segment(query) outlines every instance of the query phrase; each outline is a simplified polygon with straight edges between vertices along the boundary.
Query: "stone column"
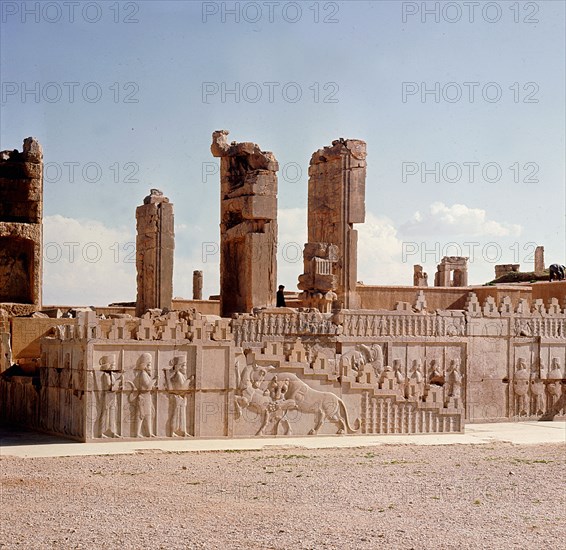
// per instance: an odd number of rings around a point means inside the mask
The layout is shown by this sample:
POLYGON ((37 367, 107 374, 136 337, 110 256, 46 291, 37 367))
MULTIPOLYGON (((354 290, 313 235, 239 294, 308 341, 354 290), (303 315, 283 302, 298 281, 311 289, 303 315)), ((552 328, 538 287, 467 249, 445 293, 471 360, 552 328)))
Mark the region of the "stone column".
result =
POLYGON ((346 309, 354 309, 359 307, 359 298, 356 291, 357 275, 357 232, 353 227, 353 223, 364 223, 365 216, 366 142, 359 140, 342 138, 331 143, 333 144, 317 151, 312 155, 309 168, 308 211, 308 242, 332 244, 338 246, 338 258, 333 268, 333 272, 336 276, 336 288, 337 300, 341 302, 346 309))
POLYGON ((195 270, 193 273, 193 300, 202 300, 203 275, 203 271, 195 270))
POLYGON ((149 309, 157 308, 162 309, 166 308, 170 309, 172 302, 172 292, 174 245, 174 227, 173 206, 160 190, 152 189, 149 196, 144 199, 144 204, 136 209, 137 230, 136 249, 137 289, 136 315, 140 316, 149 309))
POLYGON ((16 150, 0 152, 0 303, 18 304, 13 311, 21 315, 41 308, 42 301, 42 226, 43 204, 43 156, 42 149, 38 141, 30 137, 24 140, 22 153, 16 150))
POLYGON ((220 157, 221 197, 221 213, 220 308, 222 317, 229 317, 234 313, 250 312, 254 307, 274 305, 276 293, 277 201, 277 176, 278 164, 272 152, 261 151, 258 145, 250 142, 227 144, 228 130, 214 131, 211 149, 213 156, 220 157))
POLYGON ((537 246, 535 250, 534 257, 534 272, 537 274, 541 274, 545 271, 544 252, 544 246, 537 246))
POLYGON ((428 273, 424 272, 422 266, 418 264, 414 264, 413 284, 414 286, 423 287, 428 287, 428 273))

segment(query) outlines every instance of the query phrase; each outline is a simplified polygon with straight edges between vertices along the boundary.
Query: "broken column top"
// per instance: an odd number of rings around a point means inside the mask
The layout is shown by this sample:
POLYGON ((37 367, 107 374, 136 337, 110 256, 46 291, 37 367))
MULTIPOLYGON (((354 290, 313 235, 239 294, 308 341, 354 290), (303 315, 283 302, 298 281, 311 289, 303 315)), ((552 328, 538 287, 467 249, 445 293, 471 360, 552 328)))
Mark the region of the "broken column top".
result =
POLYGON ((32 137, 29 137, 23 140, 23 148, 21 154, 17 149, 12 150, 0 151, 0 161, 21 161, 35 163, 40 163, 43 159, 42 147, 37 139, 32 137))
POLYGON ((316 162, 324 162, 333 158, 337 158, 343 154, 350 154, 355 158, 362 161, 366 159, 367 153, 366 141, 355 139, 349 139, 339 138, 338 140, 334 140, 331 146, 324 147, 313 153, 310 163, 312 164, 316 162))
POLYGON ((467 262, 469 258, 468 257, 450 256, 446 256, 442 258, 441 263, 441 264, 454 263, 465 263, 467 262))
POLYGON ((278 171, 279 167, 276 159, 272 152, 266 151, 262 151, 257 144, 250 142, 243 142, 239 143, 235 141, 228 143, 226 137, 230 132, 227 130, 219 130, 213 132, 212 138, 211 151, 214 157, 248 156, 249 169, 256 170, 261 169, 274 171, 278 171))
POLYGON ((163 202, 168 203, 169 199, 163 195, 162 191, 158 189, 150 189, 150 194, 144 198, 144 204, 163 203, 163 202))

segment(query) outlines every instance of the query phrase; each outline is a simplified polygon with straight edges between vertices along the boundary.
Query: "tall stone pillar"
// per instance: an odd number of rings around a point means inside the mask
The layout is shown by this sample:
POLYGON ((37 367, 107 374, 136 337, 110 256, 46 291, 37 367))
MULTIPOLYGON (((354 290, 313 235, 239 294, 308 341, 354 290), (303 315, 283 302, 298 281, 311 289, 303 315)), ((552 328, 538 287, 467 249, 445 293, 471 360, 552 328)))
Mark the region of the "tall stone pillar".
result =
POLYGON ((42 149, 38 141, 30 137, 24 140, 22 153, 16 150, 0 152, 0 303, 13 304, 5 308, 17 314, 22 314, 39 309, 42 303, 42 227, 43 205, 43 156, 42 149))
POLYGON ((149 196, 145 197, 144 204, 136 209, 137 230, 136 249, 137 289, 136 315, 140 316, 149 309, 157 308, 162 309, 171 308, 172 300, 173 263, 174 253, 174 225, 173 206, 160 190, 151 189, 149 196))
POLYGON ((537 246, 534 253, 534 272, 537 274, 541 274, 545 271, 544 250, 544 246, 537 246))
POLYGON ((332 142, 332 144, 317 151, 312 155, 309 168, 308 207, 308 243, 323 243, 336 245, 338 249, 338 258, 331 268, 336 276, 336 290, 337 300, 347 309, 359 308, 359 298, 356 292, 357 274, 357 232, 353 227, 353 223, 364 223, 365 216, 366 142, 359 140, 341 138, 332 142))
POLYGON ((272 152, 261 151, 258 145, 250 142, 227 144, 228 130, 214 131, 211 151, 214 157, 220 157, 221 197, 221 220, 220 300, 221 316, 228 317, 235 313, 249 312, 254 307, 274 305, 276 293, 277 199, 277 176, 278 164, 272 152))
POLYGON ((202 300, 203 276, 203 272, 196 269, 193 273, 193 300, 202 300))

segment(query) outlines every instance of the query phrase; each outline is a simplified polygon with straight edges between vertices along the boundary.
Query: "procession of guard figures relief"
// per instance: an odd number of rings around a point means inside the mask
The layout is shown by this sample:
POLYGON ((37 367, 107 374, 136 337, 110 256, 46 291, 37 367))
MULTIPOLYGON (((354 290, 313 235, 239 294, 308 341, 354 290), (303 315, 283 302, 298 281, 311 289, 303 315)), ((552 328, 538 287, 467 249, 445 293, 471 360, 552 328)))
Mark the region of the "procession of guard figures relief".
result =
MULTIPOLYGON (((100 357, 99 368, 91 373, 95 398, 94 429, 94 438, 144 437, 157 437, 157 421, 159 385, 157 371, 153 366, 153 359, 151 353, 142 353, 128 372, 132 378, 127 380, 124 370, 118 367, 115 354, 107 354, 100 357)), ((170 360, 167 368, 163 368, 163 392, 167 398, 167 417, 165 432, 168 437, 189 437, 187 418, 187 396, 194 388, 194 375, 188 376, 186 355, 176 355, 170 360)))
POLYGON ((530 369, 525 358, 519 357, 516 364, 512 384, 513 414, 517 417, 537 417, 542 416, 550 410, 555 414, 566 414, 566 403, 560 401, 562 394, 562 380, 564 376, 564 370, 559 357, 552 357, 549 366, 540 360, 538 366, 535 362, 530 369))

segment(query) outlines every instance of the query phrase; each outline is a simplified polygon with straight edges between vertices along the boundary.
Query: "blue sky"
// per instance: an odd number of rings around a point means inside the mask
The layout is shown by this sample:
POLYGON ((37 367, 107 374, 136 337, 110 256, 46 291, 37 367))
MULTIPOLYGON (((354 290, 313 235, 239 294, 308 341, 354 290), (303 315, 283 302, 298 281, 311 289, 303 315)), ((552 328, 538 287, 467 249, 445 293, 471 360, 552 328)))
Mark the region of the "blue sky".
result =
POLYGON ((359 279, 368 284, 412 284, 412 264, 423 263, 431 278, 442 253, 470 255, 470 282, 478 285, 492 278, 495 263, 521 263, 524 270, 531 268, 534 244, 545 245, 547 263, 566 263, 565 226, 565 3, 561 1, 515 2, 478 2, 472 18, 463 2, 229 2, 81 2, 71 19, 67 2, 2 2, 0 47, 2 93, 0 129, 0 149, 20 149, 23 138, 33 134, 43 145, 46 165, 44 302, 49 303, 101 303, 135 299, 135 271, 130 248, 135 236, 135 208, 152 187, 161 188, 175 205, 176 239, 174 295, 191 297, 192 269, 205 270, 205 294, 218 293, 218 254, 202 255, 203 247, 212 252, 219 235, 219 177, 209 149, 213 129, 229 129, 232 140, 256 142, 279 159, 279 280, 292 289, 303 266, 297 253, 306 239, 307 168, 311 153, 339 137, 361 138, 368 143, 367 222, 358 226, 360 241, 359 279))

